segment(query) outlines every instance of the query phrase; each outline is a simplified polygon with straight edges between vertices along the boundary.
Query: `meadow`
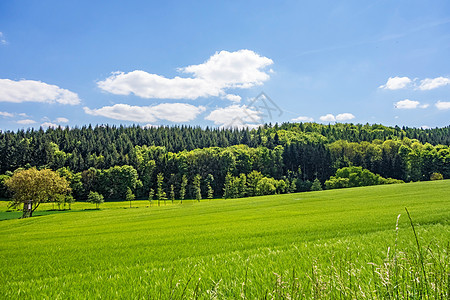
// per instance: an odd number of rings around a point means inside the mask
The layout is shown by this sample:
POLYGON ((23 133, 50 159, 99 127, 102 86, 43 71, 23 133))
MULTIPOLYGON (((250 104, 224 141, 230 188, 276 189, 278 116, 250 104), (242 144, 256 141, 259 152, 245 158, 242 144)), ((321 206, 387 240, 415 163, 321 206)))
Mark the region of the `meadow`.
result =
POLYGON ((7 212, 7 202, 0 202, 0 272, 0 296, 10 299, 81 299, 104 298, 165 299, 360 299, 412 298, 448 299, 450 282, 450 180, 390 185, 235 199, 224 199, 178 202, 149 206, 149 201, 134 201, 129 209, 129 201, 103 203, 100 210, 92 210, 93 205, 86 203, 74 203, 70 212, 49 211, 51 204, 42 205, 36 216, 28 219, 12 219, 19 216, 20 212, 7 212))

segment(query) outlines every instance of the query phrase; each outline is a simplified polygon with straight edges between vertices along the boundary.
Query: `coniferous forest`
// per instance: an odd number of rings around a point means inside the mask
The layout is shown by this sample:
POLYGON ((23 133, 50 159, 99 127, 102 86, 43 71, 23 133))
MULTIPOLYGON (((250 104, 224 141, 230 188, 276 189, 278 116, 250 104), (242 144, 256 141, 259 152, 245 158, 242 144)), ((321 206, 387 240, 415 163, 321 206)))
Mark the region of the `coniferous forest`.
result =
POLYGON ((383 178, 388 178, 393 182, 425 181, 435 178, 450 178, 450 127, 428 129, 389 127, 378 125, 361 125, 345 124, 325 125, 314 123, 285 123, 281 125, 267 124, 257 129, 229 129, 190 127, 184 126, 144 128, 137 126, 87 126, 79 128, 56 128, 0 132, 0 197, 7 197, 7 191, 3 183, 15 170, 32 167, 53 169, 68 180, 74 197, 78 200, 86 200, 90 192, 97 192, 109 199, 125 199, 130 189, 139 198, 171 199, 224 197, 230 198, 279 193, 306 191, 334 186, 328 180, 345 167, 356 167, 383 178))

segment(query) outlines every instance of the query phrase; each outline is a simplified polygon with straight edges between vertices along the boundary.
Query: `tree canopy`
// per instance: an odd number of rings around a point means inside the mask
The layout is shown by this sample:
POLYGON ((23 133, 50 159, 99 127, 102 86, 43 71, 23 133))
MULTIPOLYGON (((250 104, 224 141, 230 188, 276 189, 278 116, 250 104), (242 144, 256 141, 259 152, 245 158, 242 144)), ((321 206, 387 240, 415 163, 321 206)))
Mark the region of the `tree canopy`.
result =
POLYGON ((24 207, 24 213, 23 217, 31 217, 32 214, 41 203, 46 202, 53 201, 60 197, 64 198, 71 190, 68 182, 57 173, 48 169, 38 170, 35 168, 31 168, 27 170, 19 170, 15 172, 11 178, 6 181, 6 184, 8 188, 13 194, 10 205, 11 207, 16 208, 22 204, 24 207), (31 204, 31 210, 25 208, 27 204, 31 204))

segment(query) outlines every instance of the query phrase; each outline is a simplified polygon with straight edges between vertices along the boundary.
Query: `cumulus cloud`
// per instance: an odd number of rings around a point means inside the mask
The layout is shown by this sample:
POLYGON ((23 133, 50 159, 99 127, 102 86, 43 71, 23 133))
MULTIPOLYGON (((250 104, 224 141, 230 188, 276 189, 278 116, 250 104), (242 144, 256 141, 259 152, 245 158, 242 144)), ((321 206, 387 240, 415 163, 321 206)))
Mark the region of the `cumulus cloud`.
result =
POLYGON ((407 99, 399 101, 395 103, 394 102, 394 107, 398 109, 411 109, 422 108, 426 108, 430 105, 428 104, 423 104, 421 105, 419 101, 409 100, 410 99, 407 99))
POLYGON ((410 85, 412 81, 410 78, 406 77, 399 77, 395 76, 397 77, 390 77, 386 83, 385 85, 382 85, 378 88, 392 90, 396 90, 405 88, 409 85, 410 85))
POLYGON ((240 102, 242 98, 239 95, 229 94, 224 97, 224 98, 233 102, 240 102))
POLYGON ((161 75, 153 74, 140 70, 136 70, 128 73, 120 72, 115 72, 109 77, 102 81, 97 82, 98 87, 107 92, 119 95, 128 95, 132 93, 142 98, 173 99, 196 99, 202 97, 216 97, 221 96, 229 100, 237 102, 239 96, 233 95, 226 95, 225 90, 237 88, 245 89, 261 84, 270 78, 268 73, 263 70, 274 62, 271 59, 261 56, 250 50, 240 50, 233 52, 223 51, 217 52, 205 62, 201 64, 188 66, 183 68, 179 68, 178 71, 185 74, 191 74, 191 77, 181 77, 167 78, 161 75))
POLYGON ((227 107, 215 109, 207 116, 204 118, 207 120, 213 121, 215 125, 219 125, 223 127, 236 127, 240 128, 245 127, 255 128, 261 125, 257 123, 261 121, 261 112, 255 110, 247 107, 246 105, 232 105, 227 107))
POLYGON ((205 111, 205 107, 201 106, 195 106, 183 103, 164 103, 152 106, 133 106, 126 104, 118 104, 111 106, 107 106, 97 109, 91 109, 87 107, 84 107, 85 113, 96 116, 101 116, 118 120, 130 121, 142 123, 147 122, 154 122, 159 119, 174 122, 187 122, 196 118, 201 112, 205 111))
POLYGON ((77 94, 66 89, 63 89, 57 86, 44 83, 39 81, 29 80, 25 80, 15 81, 7 79, 0 79, 0 102, 10 102, 14 103, 31 102, 51 103, 55 103, 71 105, 75 105, 80 103, 80 100, 77 94))
POLYGON ((291 121, 296 122, 313 122, 314 120, 313 118, 305 116, 299 116, 299 117, 291 119, 291 121))
POLYGON ((429 90, 433 89, 450 84, 450 78, 442 77, 436 77, 438 78, 430 79, 432 78, 427 78, 423 80, 420 81, 420 84, 418 88, 420 90, 429 90))
POLYGON ((55 122, 58 123, 67 123, 70 121, 66 118, 62 117, 57 117, 59 118, 56 118, 55 122))
POLYGON ((336 117, 336 121, 346 121, 354 119, 356 117, 353 114, 349 113, 341 113, 343 114, 338 114, 336 117))
POLYGON ((450 109, 450 102, 437 101, 439 102, 435 103, 436 108, 438 108, 440 110, 445 110, 450 109))
POLYGON ((36 122, 36 121, 29 119, 25 119, 17 121, 18 124, 24 125, 35 124, 36 122))
POLYGON ((141 127, 145 129, 152 128, 156 128, 160 127, 160 125, 150 124, 146 124, 142 126, 141 127))
POLYGON ((332 114, 327 114, 323 116, 320 117, 320 120, 324 122, 334 122, 338 121, 341 122, 351 120, 355 118, 355 117, 353 114, 349 113, 342 113, 335 116, 332 114))
POLYGON ((332 114, 326 114, 328 115, 320 116, 320 120, 326 122, 335 122, 336 120, 335 116, 332 114))
POLYGON ((0 112, 0 116, 7 117, 14 117, 14 114, 7 112, 0 112))
POLYGON ((60 125, 53 123, 49 122, 45 122, 41 124, 41 127, 47 127, 56 128, 60 126, 60 125))

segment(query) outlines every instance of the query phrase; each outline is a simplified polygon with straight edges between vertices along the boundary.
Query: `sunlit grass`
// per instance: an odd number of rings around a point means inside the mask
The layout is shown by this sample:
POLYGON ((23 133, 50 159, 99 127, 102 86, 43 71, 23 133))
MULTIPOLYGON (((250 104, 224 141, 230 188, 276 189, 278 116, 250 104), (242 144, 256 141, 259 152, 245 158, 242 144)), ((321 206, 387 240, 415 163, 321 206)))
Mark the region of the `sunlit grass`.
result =
MULTIPOLYGON (((441 181, 237 199, 192 201, 158 206, 147 201, 133 201, 131 210, 128 202, 109 202, 101 205, 101 210, 84 210, 96 207, 88 203, 75 203, 70 213, 59 213, 25 219, 0 221, 0 294, 7 298, 67 298, 78 299, 99 297, 108 298, 143 298, 178 299, 182 298, 253 299, 269 298, 282 299, 312 298, 323 299, 410 297, 420 298, 426 293, 431 298, 446 298, 448 294, 450 223, 450 181, 441 181), (422 270, 415 238, 404 208, 409 210, 416 228, 425 270, 422 270), (400 213, 399 230, 395 230, 397 217, 400 213)), ((40 211, 51 209, 51 204, 44 204, 40 211)), ((4 211, 7 205, 3 202, 0 209, 4 211)))

